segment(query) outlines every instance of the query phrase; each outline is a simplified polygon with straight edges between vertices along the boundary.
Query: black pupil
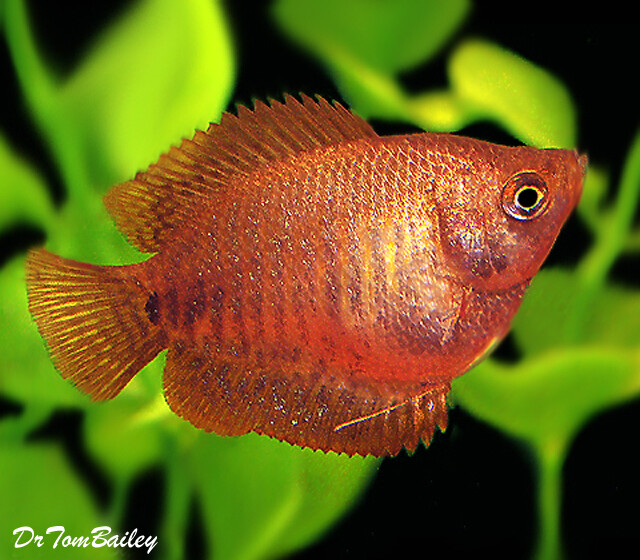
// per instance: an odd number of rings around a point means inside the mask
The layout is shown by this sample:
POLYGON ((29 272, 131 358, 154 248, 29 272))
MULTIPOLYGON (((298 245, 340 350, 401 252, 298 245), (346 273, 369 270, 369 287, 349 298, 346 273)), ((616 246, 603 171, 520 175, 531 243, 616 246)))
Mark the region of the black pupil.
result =
POLYGON ((518 206, 526 210, 529 210, 536 206, 539 200, 539 195, 538 190, 532 187, 524 187, 517 192, 516 198, 516 202, 518 206))

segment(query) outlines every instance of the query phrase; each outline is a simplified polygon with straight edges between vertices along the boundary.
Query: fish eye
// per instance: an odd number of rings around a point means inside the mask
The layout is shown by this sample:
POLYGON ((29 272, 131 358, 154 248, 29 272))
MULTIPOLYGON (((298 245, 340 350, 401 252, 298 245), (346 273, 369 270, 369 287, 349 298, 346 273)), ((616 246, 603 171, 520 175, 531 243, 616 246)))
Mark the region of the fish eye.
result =
POLYGON ((502 205, 505 212, 512 217, 519 220, 530 220, 539 216, 546 209, 549 197, 546 185, 543 179, 536 172, 521 172, 511 177, 506 183, 502 192, 502 205))

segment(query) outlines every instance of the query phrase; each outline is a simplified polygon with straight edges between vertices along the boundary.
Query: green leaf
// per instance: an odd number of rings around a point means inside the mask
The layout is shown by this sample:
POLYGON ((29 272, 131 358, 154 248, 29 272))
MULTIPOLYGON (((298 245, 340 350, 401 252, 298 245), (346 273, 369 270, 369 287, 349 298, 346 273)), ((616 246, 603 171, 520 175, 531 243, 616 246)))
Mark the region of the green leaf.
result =
POLYGON ((535 557, 541 560, 561 557, 560 517, 561 509, 562 466, 571 440, 588 420, 601 411, 637 396, 640 391, 640 351, 636 348, 630 351, 592 346, 548 351, 512 367, 489 360, 453 382, 453 402, 461 405, 477 418, 528 444, 538 465, 538 517, 539 535, 535 557))
POLYGON ((608 175, 600 168, 589 165, 583 187, 583 192, 577 210, 579 215, 594 234, 599 234, 602 227, 606 226, 604 217, 603 204, 608 191, 608 175))
MULTIPOLYGON (((544 269, 534 278, 520 309, 513 322, 512 331, 517 346, 526 355, 534 356, 555 348, 565 346, 568 340, 574 340, 572 315, 580 295, 576 288, 575 274, 559 268, 544 269)), ((625 287, 608 284, 600 291, 599 295, 590 307, 585 322, 581 327, 580 340, 581 344, 595 344, 609 347, 632 348, 640 346, 640 292, 625 287)))
POLYGON ((448 72, 451 85, 451 91, 426 92, 413 96, 406 93, 398 80, 398 72, 430 59, 460 24, 469 8, 467 2, 364 2, 301 2, 294 0, 281 0, 275 4, 274 17, 288 35, 328 65, 338 85, 354 110, 366 118, 379 118, 406 121, 428 130, 455 130, 478 120, 493 120, 523 142, 542 147, 574 147, 576 134, 575 113, 571 98, 562 83, 547 72, 513 53, 491 43, 478 40, 464 42, 455 49, 448 62, 448 72))
POLYGON ((362 490, 379 463, 375 460, 304 450, 255 434, 236 438, 202 435, 190 455, 209 542, 209 557, 221 560, 231 558, 245 560, 278 556, 292 551, 314 540, 342 515, 362 490))
POLYGON ((534 278, 528 290, 520 308, 513 321, 511 332, 518 348, 524 353, 525 357, 533 356, 564 345, 567 338, 567 323, 572 311, 576 296, 575 283, 575 275, 569 271, 557 267, 542 269, 534 278))
POLYGON ((545 353, 513 367, 501 365, 494 360, 487 361, 454 382, 454 400, 475 416, 505 432, 540 447, 566 445, 587 420, 599 411, 634 397, 640 390, 640 354, 637 349, 626 351, 591 346, 587 347, 559 349, 545 353))
POLYGON ((478 117, 495 120, 514 136, 527 144, 542 147, 575 148, 576 130, 576 116, 571 97, 562 83, 548 72, 513 53, 490 42, 478 40, 468 40, 460 45, 451 56, 448 66, 449 78, 454 92, 467 106, 467 110, 478 117))
POLYGON ((325 0, 321 2, 306 0, 279 0, 274 6, 274 16, 282 28, 293 38, 301 44, 329 60, 338 53, 344 53, 375 71, 385 74, 395 74, 413 67, 434 55, 460 24, 469 9, 469 2, 465 0, 442 2, 430 0, 351 0, 347 2, 340 0, 325 0))
POLYGON ((57 216, 54 228, 46 243, 47 249, 64 257, 95 264, 111 265, 120 263, 129 264, 144 260, 148 257, 142 254, 129 244, 115 226, 113 221, 107 212, 100 197, 94 195, 85 196, 80 202, 76 197, 69 201, 61 209, 57 216))
POLYGON ((407 109, 411 115, 411 121, 425 130, 434 131, 449 131, 458 130, 469 124, 474 120, 474 116, 460 99, 452 91, 432 91, 414 96, 406 100, 407 109))
MULTIPOLYGON (((46 558, 50 557, 88 559, 113 558, 113 548, 94 548, 90 545, 86 548, 69 547, 63 548, 62 538, 54 550, 55 539, 61 534, 57 531, 46 535, 48 527, 63 526, 65 531, 64 536, 80 537, 91 536, 92 530, 105 524, 85 487, 77 478, 59 449, 53 445, 33 444, 28 446, 11 444, 0 447, 0 493, 2 499, 0 510, 0 555, 4 558, 46 558), (34 542, 24 547, 15 548, 16 539, 20 536, 12 533, 18 527, 31 527, 36 534, 43 536, 43 546, 39 549, 34 542)), ((26 531, 19 542, 28 542, 30 534, 26 531)))
POLYGON ((327 2, 280 0, 274 4, 273 16, 280 27, 294 40, 312 53, 328 66, 343 94, 349 101, 352 108, 365 118, 373 117, 416 122, 416 115, 403 88, 397 81, 397 74, 433 57, 462 22, 469 9, 469 2, 465 0, 445 2, 411 0, 371 2, 367 0, 348 2, 333 0, 327 2))
POLYGON ((607 276, 614 262, 626 247, 632 233, 633 218, 640 195, 640 134, 636 134, 626 161, 616 199, 610 208, 600 211, 596 209, 593 219, 595 237, 593 245, 579 264, 574 274, 544 271, 536 277, 514 323, 514 331, 518 345, 528 353, 564 344, 576 344, 590 341, 624 346, 637 345, 639 340, 637 333, 637 291, 615 287, 607 284, 607 276))
POLYGON ((54 209, 45 184, 35 170, 12 151, 2 135, 0 135, 0 233, 7 231, 10 227, 20 223, 24 223, 36 226, 48 231, 52 225, 54 214, 54 209))
POLYGON ((105 186, 130 177, 138 170, 146 166, 183 137, 192 135, 195 128, 206 128, 210 120, 218 118, 228 101, 234 78, 232 51, 220 2, 209 0, 190 0, 179 2, 171 0, 142 0, 101 38, 80 67, 60 92, 60 104, 87 150, 85 158, 102 171, 101 183, 105 186))
POLYGON ((213 0, 141 0, 115 25, 106 31, 80 66, 64 84, 53 79, 46 63, 40 58, 28 25, 23 2, 19 0, 8 0, 7 5, 7 23, 9 45, 26 98, 53 150, 66 184, 73 196, 80 198, 88 186, 97 186, 102 190, 114 183, 128 178, 154 160, 171 145, 217 118, 226 105, 233 83, 234 73, 232 51, 220 2, 213 0))
POLYGON ((144 399, 136 389, 137 376, 118 398, 111 401, 96 404, 88 409, 83 427, 84 442, 89 452, 101 465, 113 479, 122 482, 128 482, 135 476, 159 461, 163 454, 163 434, 158 423, 170 416, 171 412, 161 394, 161 384, 157 385, 157 397, 144 399))
POLYGON ((370 457, 366 458, 356 457, 351 458, 333 453, 314 452, 308 449, 301 450, 284 444, 280 444, 289 455, 298 459, 298 468, 297 485, 302 491, 302 499, 295 517, 290 526, 280 537, 273 551, 273 556, 285 556, 317 540, 354 505, 377 471, 380 461, 370 457))

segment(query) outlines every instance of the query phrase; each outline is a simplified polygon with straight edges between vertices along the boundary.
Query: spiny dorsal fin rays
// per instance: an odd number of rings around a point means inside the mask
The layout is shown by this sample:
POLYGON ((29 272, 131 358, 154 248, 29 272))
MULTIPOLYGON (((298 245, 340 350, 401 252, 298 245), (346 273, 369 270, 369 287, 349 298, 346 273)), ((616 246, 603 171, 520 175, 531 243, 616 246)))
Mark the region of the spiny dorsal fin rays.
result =
POLYGON ((238 116, 224 113, 219 124, 211 124, 206 132, 199 131, 190 139, 184 140, 179 147, 173 147, 145 171, 138 173, 134 179, 113 188, 105 197, 105 205, 122 233, 142 252, 157 252, 163 244, 173 238, 172 230, 188 220, 196 221, 202 213, 202 200, 214 197, 253 172, 259 166, 293 156, 298 153, 342 142, 377 136, 369 124, 337 103, 333 105, 318 96, 318 102, 303 94, 300 101, 287 94, 284 103, 272 101, 270 105, 257 101, 253 111, 243 106, 238 107, 238 116))

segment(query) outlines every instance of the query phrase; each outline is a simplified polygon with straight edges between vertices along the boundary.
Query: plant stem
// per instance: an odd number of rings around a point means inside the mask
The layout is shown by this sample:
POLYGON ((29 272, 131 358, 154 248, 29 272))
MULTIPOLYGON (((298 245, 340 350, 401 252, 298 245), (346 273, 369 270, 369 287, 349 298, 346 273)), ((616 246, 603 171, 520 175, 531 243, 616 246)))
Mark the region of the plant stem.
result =
POLYGON ((611 268, 620 254, 625 250, 633 223, 634 214, 640 199, 640 130, 638 130, 633 140, 624 165, 617 197, 611 211, 602 217, 605 227, 598 228, 599 234, 587 256, 581 262, 577 270, 577 276, 579 284, 578 293, 573 311, 567 323, 566 339, 567 343, 576 343, 582 340, 588 320, 590 309, 604 285, 611 268))
POLYGON ((537 493, 538 501, 538 539, 537 548, 534 558, 538 560, 561 560, 563 557, 561 535, 562 474, 566 445, 542 445, 536 450, 539 472, 539 477, 537 493))
POLYGON ((185 556, 185 534, 188 521, 191 498, 191 488, 189 474, 186 470, 184 464, 185 460, 183 452, 175 439, 171 434, 167 434, 165 443, 166 455, 166 502, 161 530, 166 548, 166 559, 171 560, 179 560, 185 556))
POLYGON ((49 69, 39 50, 31 29, 26 6, 24 0, 7 0, 4 9, 4 28, 10 53, 23 94, 42 133, 47 139, 51 152, 58 163, 65 186, 76 202, 85 205, 84 197, 93 195, 85 189, 89 182, 89 176, 79 139, 76 134, 70 134, 65 122, 69 117, 68 108, 60 104, 60 80, 49 69))
POLYGON ((117 527, 122 528, 123 525, 127 502, 127 496, 129 488, 129 479, 126 477, 118 477, 114 482, 114 486, 113 493, 107 514, 109 520, 112 527, 117 527))

